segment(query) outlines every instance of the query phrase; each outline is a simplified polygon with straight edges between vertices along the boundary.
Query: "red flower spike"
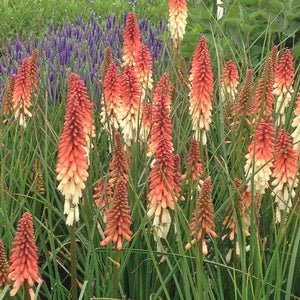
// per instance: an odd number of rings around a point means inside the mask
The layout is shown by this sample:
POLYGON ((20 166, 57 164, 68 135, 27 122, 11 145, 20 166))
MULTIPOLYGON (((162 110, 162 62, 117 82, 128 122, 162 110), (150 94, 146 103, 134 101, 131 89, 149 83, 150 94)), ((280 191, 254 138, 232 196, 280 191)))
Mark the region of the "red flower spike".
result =
POLYGON ((199 63, 198 63, 202 54, 203 50, 208 48, 206 39, 203 35, 199 40, 195 50, 193 54, 192 59, 190 73, 189 81, 192 82, 195 76, 195 73, 197 69, 199 63))
POLYGON ((127 17, 127 18, 124 31, 123 54, 123 62, 124 60, 123 66, 134 66, 137 56, 138 51, 141 46, 141 36, 139 28, 137 23, 136 16, 133 12, 130 12, 127 17))
POLYGON ((104 222, 106 222, 107 216, 107 210, 108 206, 112 200, 113 193, 112 192, 110 183, 108 181, 105 185, 104 180, 99 180, 96 188, 94 188, 94 192, 95 192, 93 196, 96 206, 100 208, 101 210, 100 212, 104 222))
POLYGON ((101 122, 106 130, 111 133, 119 129, 119 123, 122 117, 121 110, 121 94, 120 79, 118 74, 118 70, 115 64, 111 63, 108 68, 104 81, 104 96, 102 104, 101 113, 101 122))
POLYGON ((39 52, 36 48, 32 53, 32 55, 30 59, 30 70, 31 86, 33 94, 37 97, 38 87, 38 64, 39 52))
POLYGON ((273 93, 276 97, 275 108, 275 112, 279 114, 277 121, 276 120, 277 125, 283 125, 285 122, 285 108, 288 107, 291 100, 291 95, 294 91, 292 86, 294 73, 292 53, 289 49, 286 49, 283 54, 277 66, 274 83, 273 88, 274 88, 273 93))
POLYGON ((202 164, 201 160, 199 147, 197 142, 196 139, 192 138, 190 142, 190 150, 189 155, 186 162, 186 172, 185 177, 195 182, 197 181, 198 182, 203 172, 202 164))
POLYGON ((182 40, 185 33, 185 29, 187 22, 187 16, 188 12, 187 5, 185 0, 169 0, 169 21, 168 26, 171 34, 171 38, 173 42, 173 45, 175 49, 179 49, 182 40))
POLYGON ((31 105, 31 87, 30 64, 30 60, 26 58, 22 62, 16 79, 13 94, 13 108, 15 112, 15 117, 19 122, 20 126, 26 127, 26 116, 31 118, 32 114, 28 110, 31 105))
POLYGON ((271 173, 271 169, 273 165, 273 161, 274 127, 272 123, 269 123, 262 119, 258 123, 256 131, 251 137, 251 142, 248 148, 248 152, 246 155, 246 164, 244 168, 245 172, 246 181, 248 182, 248 190, 250 193, 254 192, 254 196, 258 195, 262 195, 265 193, 265 189, 267 188, 271 173))
POLYGON ((32 300, 34 299, 35 295, 33 289, 34 281, 38 283, 38 284, 42 284, 42 280, 38 275, 38 265, 37 252, 38 250, 35 244, 35 240, 33 228, 32 217, 28 212, 24 213, 19 222, 17 232, 13 244, 14 247, 11 252, 12 252, 10 259, 11 264, 10 269, 9 279, 13 281, 13 287, 10 292, 10 296, 15 296, 19 289, 22 284, 26 281, 29 287, 29 293, 32 300))
POLYGON ((235 97, 237 93, 237 87, 239 83, 238 78, 239 80, 239 76, 237 67, 233 61, 227 61, 223 69, 223 72, 221 80, 221 94, 223 101, 226 101, 226 99, 229 99, 231 103, 235 97))
POLYGON ((13 109, 13 95, 15 84, 16 79, 16 75, 13 74, 9 79, 7 83, 6 82, 5 92, 3 100, 3 107, 2 112, 3 116, 8 116, 12 113, 13 109))
POLYGON ((121 136, 119 132, 115 132, 114 142, 114 146, 112 158, 109 169, 110 169, 109 178, 109 183, 113 188, 114 184, 118 181, 118 179, 122 178, 127 180, 128 176, 128 165, 127 165, 125 153, 122 145, 121 136))
POLYGON ((274 167, 272 175, 273 179, 272 185, 274 186, 273 193, 275 197, 275 202, 277 203, 276 212, 276 223, 280 223, 282 218, 281 214, 285 211, 287 215, 292 205, 292 200, 295 196, 295 190, 298 185, 297 171, 298 167, 297 160, 297 155, 295 151, 292 147, 292 142, 290 137, 288 133, 283 129, 281 129, 278 134, 275 150, 274 157, 275 155, 274 163, 274 167))
POLYGON ((101 67, 101 79, 99 80, 100 82, 105 79, 107 73, 110 65, 111 64, 113 63, 113 59, 112 52, 111 48, 107 47, 105 50, 104 57, 101 67))
POLYGON ((126 179, 120 178, 117 182, 111 206, 108 211, 108 214, 106 222, 106 228, 104 232, 106 236, 104 240, 100 242, 100 246, 104 246, 111 242, 116 243, 116 248, 121 251, 122 247, 122 238, 126 239, 127 241, 131 241, 132 232, 130 230, 131 221, 130 220, 130 211, 128 205, 126 179))
POLYGON ((154 163, 151 168, 149 192, 147 196, 149 200, 148 210, 147 214, 149 218, 153 218, 153 224, 156 234, 155 238, 156 242, 160 238, 166 239, 171 223, 171 218, 168 209, 174 210, 176 201, 177 202, 175 185, 174 180, 174 176, 175 168, 171 144, 163 134, 159 139, 159 142, 157 146, 154 163))
POLYGON ((152 120, 152 104, 150 103, 145 103, 143 107, 143 111, 142 122, 140 133, 140 139, 145 142, 148 140, 151 128, 152 120))
POLYGON ((206 134, 209 130, 210 125, 211 121, 212 107, 213 85, 213 76, 212 69, 210 61, 210 56, 207 47, 204 47, 202 50, 198 60, 192 65, 191 76, 189 76, 193 78, 191 82, 190 103, 189 109, 192 120, 192 127, 195 132, 196 138, 197 140, 202 142, 203 145, 205 145, 207 141, 206 134))
POLYGON ((79 100, 77 94, 70 95, 70 91, 69 93, 67 103, 67 107, 63 132, 60 138, 58 161, 56 168, 57 176, 57 180, 59 181, 58 190, 65 196, 64 214, 67 214, 66 224, 70 226, 75 222, 79 220, 79 208, 78 210, 79 199, 82 195, 82 190, 85 189, 85 181, 87 180, 88 174, 87 170, 88 166, 86 152, 86 135, 83 129, 83 110, 79 100))
POLYGON ((193 213, 192 220, 190 224, 190 228, 191 232, 190 236, 195 238, 189 243, 185 246, 187 250, 194 244, 198 241, 202 240, 202 250, 204 256, 208 254, 207 246, 204 237, 205 234, 209 234, 213 237, 217 237, 217 235, 213 229, 215 227, 213 219, 214 219, 214 213, 212 199, 212 186, 211 177, 208 177, 203 183, 201 189, 200 195, 198 200, 197 209, 193 213))
POLYGON ((297 93, 296 107, 294 111, 294 114, 295 116, 292 122, 292 127, 294 127, 295 128, 293 134, 292 132, 293 143, 293 147, 299 158, 300 156, 300 92, 297 93))
POLYGON ((270 57, 265 63, 264 68, 255 90, 254 99, 254 112, 257 116, 256 121, 262 116, 267 121, 271 122, 273 118, 272 116, 274 100, 273 90, 274 78, 273 65, 273 61, 270 57))
POLYGON ((82 122, 83 130, 85 134, 85 138, 87 147, 85 148, 88 156, 91 145, 91 138, 95 136, 95 126, 93 125, 92 110, 92 104, 88 96, 84 81, 80 79, 78 75, 72 72, 69 77, 68 92, 68 98, 72 98, 76 95, 81 110, 82 118, 82 122))
POLYGON ((146 45, 142 45, 139 49, 137 55, 134 68, 135 72, 136 75, 141 87, 141 99, 144 100, 147 93, 153 89, 153 84, 152 86, 153 81, 152 76, 152 59, 151 54, 149 49, 146 45))
POLYGON ((274 78, 277 70, 277 66, 278 60, 277 58, 278 54, 278 46, 274 45, 276 46, 273 46, 271 57, 273 64, 273 71, 274 75, 273 73, 274 76, 274 78))
POLYGON ((231 115, 230 119, 234 121, 233 123, 241 119, 244 115, 247 117, 252 117, 254 113, 254 106, 252 102, 251 103, 251 98, 253 87, 253 73, 252 69, 248 69, 246 76, 246 79, 244 84, 239 90, 237 99, 233 104, 231 108, 231 115))
POLYGON ((4 246, 1 239, 0 240, 0 288, 6 285, 9 281, 8 277, 9 273, 9 267, 5 252, 4 246))
POLYGON ((122 103, 121 108, 124 114, 120 126, 122 130, 123 135, 126 146, 129 147, 132 145, 133 140, 137 138, 137 134, 139 122, 140 111, 140 105, 141 89, 139 84, 135 73, 133 67, 124 67, 121 79, 121 91, 122 103))
POLYGON ((171 96, 172 90, 172 86, 170 82, 167 74, 163 74, 157 85, 155 89, 154 96, 154 100, 155 102, 152 108, 152 126, 150 134, 149 145, 149 150, 147 154, 148 156, 155 155, 158 145, 160 137, 164 136, 170 145, 170 151, 173 152, 172 137, 172 127, 170 115, 171 96))

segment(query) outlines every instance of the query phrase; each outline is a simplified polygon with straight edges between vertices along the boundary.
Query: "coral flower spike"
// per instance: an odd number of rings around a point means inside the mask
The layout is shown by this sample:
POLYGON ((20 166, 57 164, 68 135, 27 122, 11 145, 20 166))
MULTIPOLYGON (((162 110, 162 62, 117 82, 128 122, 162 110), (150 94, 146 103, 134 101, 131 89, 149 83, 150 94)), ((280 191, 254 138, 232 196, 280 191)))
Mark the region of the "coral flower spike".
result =
POLYGON ((106 236, 104 240, 100 242, 100 246, 104 246, 111 242, 116 243, 116 248, 121 251, 122 247, 122 237, 128 241, 132 240, 131 239, 132 233, 130 230, 131 221, 130 220, 130 212, 128 204, 127 193, 127 181, 121 177, 117 182, 113 198, 112 203, 109 209, 106 222, 106 228, 104 232, 106 236))
MULTIPOLYGON (((0 240, 0 288, 7 284, 9 280, 8 277, 9 271, 9 267, 6 256, 4 246, 2 240, 0 240)), ((0 293, 1 293, 1 289, 0 289, 0 293)))
POLYGON ((180 45, 181 42, 185 33, 185 29, 187 22, 187 20, 186 22, 188 12, 187 5, 185 0, 169 0, 169 24, 168 24, 171 35, 171 36, 173 43, 174 49, 178 52, 180 45))
POLYGON ((273 193, 275 196, 275 202, 277 203, 276 212, 276 223, 280 223, 282 218, 281 214, 284 212, 289 213, 289 211, 292 206, 292 200, 295 196, 296 193, 295 190, 298 184, 297 171, 298 167, 297 160, 297 155, 295 151, 292 147, 291 139, 288 133, 283 129, 281 129, 278 135, 275 150, 274 168, 272 176, 274 179, 272 185, 274 186, 273 193))
POLYGON ((15 117, 19 122, 20 126, 26 127, 26 116, 31 117, 32 115, 28 109, 31 105, 31 87, 30 64, 30 59, 25 58, 22 62, 17 76, 13 93, 13 98, 12 98, 14 113, 15 111, 15 117))
POLYGON ((238 78, 239 80, 239 76, 237 67, 233 61, 227 61, 223 69, 223 72, 221 82, 221 93, 222 99, 225 103, 228 100, 231 105, 233 101, 235 98, 236 93, 237 95, 237 87, 239 83, 238 78))
POLYGON ((82 108, 76 95, 69 95, 68 97, 67 108, 63 132, 60 139, 58 158, 58 163, 56 168, 57 176, 57 180, 59 181, 58 190, 65 196, 64 214, 67 214, 66 224, 70 226, 75 222, 79 220, 79 208, 78 210, 79 199, 82 195, 82 191, 85 187, 85 181, 87 180, 88 174, 87 170, 88 168, 86 153, 86 143, 85 134, 83 128, 83 117, 82 108))
POLYGON ((35 296, 33 289, 34 281, 38 283, 38 284, 42 284, 42 280, 38 275, 38 269, 37 248, 35 244, 35 240, 33 228, 32 218, 31 214, 25 212, 21 218, 18 225, 18 229, 13 243, 14 248, 12 250, 12 254, 10 258, 11 263, 10 270, 9 278, 14 282, 10 295, 15 296, 21 286, 25 281, 28 285, 30 298, 33 300, 35 296))
POLYGON ((141 46, 141 36, 139 28, 137 23, 136 16, 133 12, 130 12, 127 17, 127 18, 124 31, 123 54, 123 62, 124 60, 123 66, 134 66, 137 56, 138 51, 141 46))

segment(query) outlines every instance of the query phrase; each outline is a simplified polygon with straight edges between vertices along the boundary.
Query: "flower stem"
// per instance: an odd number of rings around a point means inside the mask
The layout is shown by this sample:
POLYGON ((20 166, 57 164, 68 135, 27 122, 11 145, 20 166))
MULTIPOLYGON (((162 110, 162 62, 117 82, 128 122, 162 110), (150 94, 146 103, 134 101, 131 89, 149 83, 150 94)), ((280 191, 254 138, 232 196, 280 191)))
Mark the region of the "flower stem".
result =
POLYGON ((70 250, 71 254, 71 290, 72 300, 77 300, 77 280, 76 282, 77 276, 77 272, 76 267, 77 263, 76 252, 76 236, 75 231, 76 227, 75 222, 74 220, 73 224, 70 229, 70 240, 71 246, 70 250))
POLYGON ((204 277, 203 260, 203 254, 202 249, 203 235, 202 237, 199 241, 199 246, 197 250, 198 252, 198 256, 197 273, 197 284, 199 295, 199 299, 203 299, 203 283, 204 277))
POLYGON ((27 280, 25 280, 24 283, 24 300, 31 300, 30 294, 29 291, 29 285, 27 280))
POLYGON ((116 249, 115 256, 115 258, 113 268, 113 289, 112 298, 118 298, 118 294, 119 276, 119 270, 120 264, 119 266, 120 256, 120 251, 116 249))

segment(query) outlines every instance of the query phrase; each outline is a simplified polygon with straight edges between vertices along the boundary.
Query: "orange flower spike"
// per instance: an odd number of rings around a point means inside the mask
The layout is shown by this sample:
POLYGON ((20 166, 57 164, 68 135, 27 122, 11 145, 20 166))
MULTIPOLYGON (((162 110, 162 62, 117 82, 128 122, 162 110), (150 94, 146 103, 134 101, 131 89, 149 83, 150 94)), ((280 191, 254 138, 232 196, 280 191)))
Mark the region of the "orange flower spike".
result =
POLYGON ((268 185, 269 180, 271 175, 271 169, 273 166, 273 158, 274 134, 274 127, 272 123, 269 123, 262 119, 258 123, 256 131, 251 137, 251 142, 248 148, 248 152, 246 155, 246 164, 244 168, 245 172, 246 180, 248 183, 248 190, 250 193, 253 191, 255 195, 263 195, 268 185), (252 180, 252 176, 255 178, 252 180))
POLYGON ((121 123, 120 121, 120 126, 122 130, 123 135, 126 146, 129 147, 132 145, 133 140, 137 138, 138 125, 140 113, 139 111, 140 107, 141 88, 139 84, 135 73, 133 67, 124 67, 122 72, 120 87, 121 85, 121 91, 122 103, 121 108, 124 114, 121 123))
POLYGON ((123 54, 123 62, 124 60, 123 66, 134 66, 137 56, 138 51, 141 46, 141 36, 139 28, 137 23, 136 16, 133 12, 130 12, 127 17, 127 18, 124 31, 123 54))
POLYGON ((143 107, 142 125, 141 126, 140 137, 142 141, 146 142, 149 137, 150 132, 151 128, 152 120, 152 106, 154 106, 150 103, 145 103, 143 107))
POLYGON ((254 107, 255 105, 254 113, 258 116, 257 120, 262 116, 268 121, 272 121, 273 117, 272 116, 274 100, 273 90, 274 78, 273 65, 273 61, 270 57, 265 63, 263 71, 260 78, 259 78, 257 86, 255 90, 254 99, 254 107))
POLYGON ((85 182, 89 176, 87 171, 88 167, 86 152, 86 136, 83 127, 83 119, 82 106, 81 106, 77 95, 73 95, 71 99, 71 95, 68 95, 67 107, 63 132, 60 138, 58 161, 56 168, 58 182, 59 180, 58 190, 65 196, 64 212, 67 216, 66 224, 70 226, 74 224, 72 223, 79 220, 79 208, 78 210, 79 199, 82 195, 82 190, 85 189, 85 182))
POLYGON ((16 79, 16 75, 14 73, 9 79, 7 83, 3 100, 3 108, 2 113, 4 116, 8 116, 12 113, 13 109, 13 95, 15 84, 16 79))
POLYGON ((196 138, 197 140, 202 142, 203 145, 205 145, 207 141, 206 133, 209 131, 211 121, 212 107, 213 85, 213 76, 212 69, 210 61, 210 56, 207 47, 204 47, 201 53, 199 58, 192 67, 191 76, 189 76, 193 78, 191 82, 190 101, 190 105, 189 109, 192 120, 192 127, 195 132, 196 138))
POLYGON ((277 121, 277 125, 283 125, 285 122, 285 108, 288 107, 291 100, 291 95, 294 91, 292 86, 294 73, 292 53, 289 49, 286 49, 281 57, 278 65, 277 66, 274 83, 273 88, 274 88, 273 93, 276 97, 275 108, 275 112, 279 114, 277 121))
POLYGON ((110 64, 113 63, 113 58, 112 51, 110 47, 108 47, 105 49, 104 58, 101 67, 101 79, 99 80, 100 82, 105 79, 107 73, 109 68, 110 64))
POLYGON ((118 74, 118 70, 115 64, 111 63, 108 68, 104 81, 103 88, 104 86, 104 96, 102 104, 101 113, 101 122, 104 126, 104 127, 109 133, 113 133, 114 131, 118 130, 119 126, 119 121, 120 123, 122 117, 121 112, 121 94, 120 79, 118 74))
POLYGON ((169 21, 168 25, 171 35, 171 40, 172 38, 174 48, 178 50, 180 46, 182 40, 185 33, 185 29, 187 22, 187 18, 188 12, 187 5, 185 0, 169 0, 169 21))
POLYGON ((235 97, 237 93, 237 87, 239 83, 238 79, 239 79, 238 69, 237 68, 236 64, 232 61, 227 61, 223 69, 223 72, 221 80, 221 93, 223 101, 226 101, 227 97, 231 103, 235 97))
POLYGON ((277 60, 278 52, 278 46, 274 45, 272 50, 271 57, 273 64, 273 76, 275 77, 276 72, 277 68, 278 58, 277 60))
POLYGON ((13 98, 12 100, 13 104, 13 108, 15 112, 15 117, 19 122, 20 126, 26 127, 26 116, 31 118, 32 114, 28 110, 31 105, 31 88, 30 65, 30 60, 26 58, 22 61, 16 80, 13 94, 13 98))
POLYGON ((142 94, 141 99, 144 100, 147 93, 153 89, 152 67, 152 59, 151 54, 149 49, 146 45, 142 45, 139 49, 137 55, 134 68, 135 72, 136 75, 141 87, 141 92, 142 94))
POLYGON ((295 196, 295 190, 298 185, 297 171, 298 167, 297 160, 297 155, 295 151, 292 147, 292 142, 290 137, 288 133, 282 128, 279 132, 275 148, 274 158, 274 167, 272 175, 273 179, 272 185, 274 186, 273 193, 275 197, 275 202, 277 203, 276 212, 276 223, 280 223, 282 218, 281 217, 282 212, 289 213, 289 210, 292 206, 292 200, 295 196))
POLYGON ((172 143, 163 135, 157 138, 159 139, 155 155, 155 160, 151 169, 149 191, 147 197, 149 200, 148 210, 147 214, 149 218, 153 218, 153 225, 155 228, 157 237, 154 239, 161 238, 166 239, 171 223, 171 217, 168 208, 174 210, 177 199, 174 190, 174 174, 175 170, 174 161, 172 153, 172 143))
POLYGON ((37 98, 38 86, 38 62, 39 52, 36 48, 32 53, 32 55, 30 59, 30 74, 32 91, 35 95, 37 98))
POLYGON ((131 241, 132 232, 130 229, 131 222, 130 217, 130 212, 128 204, 127 193, 127 182, 124 178, 120 178, 117 182, 111 206, 108 211, 108 214, 106 222, 106 228, 104 232, 106 236, 104 240, 100 242, 100 246, 105 246, 109 243, 112 242, 116 243, 116 248, 121 251, 122 247, 122 239, 126 239, 127 241, 131 241))
POLYGON ((4 246, 2 241, 0 238, 0 288, 6 285, 9 281, 8 277, 9 273, 9 267, 5 252, 4 246))
POLYGON ((292 127, 294 127, 295 128, 293 134, 292 132, 293 143, 293 147, 299 158, 300 156, 300 92, 297 93, 296 107, 294 111, 294 114, 295 116, 292 122, 292 127))
POLYGON ((109 178, 109 184, 113 187, 115 183, 116 183, 118 179, 123 178, 127 180, 128 176, 128 165, 127 165, 125 152, 123 148, 122 143, 121 136, 119 132, 115 133, 114 141, 114 145, 112 158, 109 169, 110 169, 109 178))
POLYGON ((190 228, 191 232, 190 236, 195 238, 189 243, 184 247, 188 250, 194 244, 198 241, 202 240, 202 250, 204 256, 208 254, 207 246, 204 237, 205 234, 209 234, 213 237, 217 237, 217 235, 213 229, 215 226, 213 219, 214 219, 214 213, 212 199, 212 184, 211 177, 207 177, 209 178, 205 179, 202 185, 197 205, 197 209, 193 213, 192 220, 190 224, 190 228))
POLYGON ((13 286, 10 292, 10 296, 15 296, 22 284, 26 281, 29 287, 29 293, 32 300, 34 299, 35 295, 33 289, 34 281, 38 283, 38 284, 42 284, 42 280, 38 275, 38 265, 37 252, 38 250, 35 244, 35 239, 34 235, 32 218, 31 214, 26 212, 22 216, 19 222, 17 232, 13 244, 14 247, 11 252, 12 252, 10 259, 11 264, 10 268, 9 279, 13 281, 13 286))
POLYGON ((201 174, 202 176, 203 171, 198 142, 197 143, 196 139, 192 138, 190 142, 190 150, 189 155, 186 162, 186 169, 187 169, 185 177, 192 180, 193 181, 199 181, 201 174))
MULTIPOLYGON (((152 108, 152 127, 150 133, 150 139, 148 140, 149 146, 149 150, 147 154, 149 156, 154 155, 158 146, 160 136, 164 136, 171 144, 172 140, 172 127, 170 115, 171 96, 172 90, 172 86, 170 82, 167 74, 165 72, 162 76, 156 86, 154 94, 154 100, 155 102, 152 108)), ((173 152, 173 145, 170 145, 171 149, 171 152, 173 152)))
POLYGON ((94 188, 94 192, 95 192, 93 196, 96 206, 100 208, 101 210, 100 212, 104 222, 106 222, 107 216, 107 209, 109 204, 111 203, 113 194, 112 192, 110 183, 108 181, 105 185, 104 180, 99 180, 96 188, 94 188))

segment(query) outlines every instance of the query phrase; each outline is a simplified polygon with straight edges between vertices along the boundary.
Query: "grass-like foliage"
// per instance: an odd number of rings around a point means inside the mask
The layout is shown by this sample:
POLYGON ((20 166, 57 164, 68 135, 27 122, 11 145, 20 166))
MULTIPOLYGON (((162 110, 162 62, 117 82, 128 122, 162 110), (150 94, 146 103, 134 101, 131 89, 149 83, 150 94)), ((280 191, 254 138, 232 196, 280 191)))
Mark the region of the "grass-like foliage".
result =
MULTIPOLYGON (((187 23, 190 31, 187 39, 175 38, 165 23, 157 18, 151 25, 137 13, 138 27, 126 32, 124 26, 129 17, 135 20, 132 13, 119 18, 110 16, 100 21, 93 16, 51 26, 44 35, 26 40, 7 40, 0 61, 1 130, 0 141, 0 241, 0 285, 7 269, 3 256, 10 258, 16 234, 26 233, 19 221, 26 211, 32 216, 35 241, 30 236, 30 245, 36 244, 40 279, 33 288, 37 299, 293 299, 300 299, 300 235, 299 138, 300 93, 299 61, 293 57, 293 48, 285 48, 294 32, 282 38, 273 36, 272 27, 268 22, 258 39, 260 52, 251 57, 255 42, 250 49, 244 48, 245 43, 227 35, 225 20, 215 18, 215 6, 207 7, 211 30, 207 36, 199 35, 190 51, 196 25, 187 23), (57 188, 64 178, 71 178, 76 174, 75 185, 83 179, 82 196, 79 200, 79 220, 71 226, 66 225, 65 195, 72 195, 74 189, 57 188), (152 73, 143 81, 136 70, 148 52, 141 52, 140 42, 147 46, 151 52, 152 73), (88 178, 71 172, 63 173, 68 160, 78 165, 86 159, 88 178), (72 132, 66 146, 76 148, 74 159, 61 154, 63 137, 72 132), (120 88, 115 90, 119 103, 112 109, 106 86, 113 83, 120 88), (31 55, 35 48, 39 50, 38 61, 37 86, 32 78, 36 75, 31 55), (133 32, 142 36, 132 46, 127 36, 133 32), (89 127, 89 117, 85 107, 91 102, 93 124, 89 127), (114 225, 119 228, 117 238, 108 238, 114 225), (26 92, 25 85, 26 70, 31 73, 26 92), (145 103, 152 107, 152 114, 146 116, 145 103), (19 105, 29 94, 30 99, 25 106, 19 105), (86 87, 88 99, 82 93, 81 84, 86 87), (135 67, 131 68, 130 54, 134 57, 135 67), (285 79, 288 85, 281 88, 285 79)), ((3 281, 0 291, 0 299, 9 299, 13 281, 3 281)), ((27 279, 13 299, 30 299, 27 279)), ((166 9, 162 14, 169 15, 165 1, 148 1, 166 9)), ((143 1, 130 1, 136 12, 143 1)), ((2 1, 12 10, 14 1, 2 1)), ((75 208, 75 196, 68 199, 75 208)), ((198 1, 192 1, 193 13, 198 1)), ((76 6, 77 1, 70 1, 70 5, 76 6)), ((150 5, 143 9, 150 12, 150 5)), ((103 4, 107 1, 94 1, 103 4)))

